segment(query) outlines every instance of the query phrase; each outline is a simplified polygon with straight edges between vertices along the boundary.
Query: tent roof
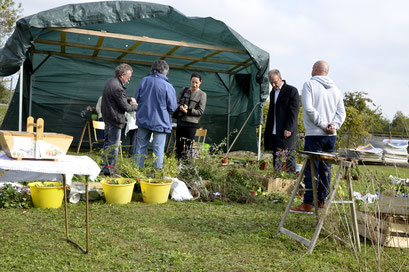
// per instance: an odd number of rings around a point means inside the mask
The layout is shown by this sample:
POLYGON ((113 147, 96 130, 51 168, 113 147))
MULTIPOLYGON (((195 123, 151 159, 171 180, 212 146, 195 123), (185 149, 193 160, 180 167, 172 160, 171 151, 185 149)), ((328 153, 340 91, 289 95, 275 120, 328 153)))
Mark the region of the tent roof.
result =
MULTIPOLYGON (((38 13, 21 19, 17 22, 15 31, 0 51, 0 77, 16 73, 24 63, 23 90, 23 115, 47 118, 47 131, 60 132, 71 135, 78 139, 82 126, 82 121, 78 113, 88 105, 96 102, 108 77, 112 73, 117 63, 128 63, 134 68, 133 78, 138 79, 146 75, 154 61, 159 58, 166 59, 171 69, 170 80, 177 91, 185 87, 193 71, 200 71, 204 82, 202 86, 208 95, 205 115, 200 119, 200 126, 212 128, 207 137, 210 143, 219 143, 224 137, 231 138, 230 133, 243 125, 246 119, 251 121, 243 130, 235 146, 246 150, 256 149, 255 126, 261 122, 262 114, 262 102, 268 98, 269 92, 267 74, 269 59, 268 53, 254 45, 224 23, 209 17, 203 18, 187 17, 170 6, 136 1, 106 1, 78 4, 70 4, 38 13), (250 119, 247 118, 255 107, 259 109, 250 119), (63 121, 66 125, 60 126, 63 121)), ((14 130, 20 115, 18 104, 18 89, 15 93, 2 126, 3 129, 14 130)), ((137 88, 137 80, 133 80, 127 87, 128 96, 137 88)))
POLYGON ((267 53, 249 42, 222 22, 209 17, 205 18, 194 18, 185 16, 170 6, 151 3, 128 1, 106 1, 78 4, 71 4, 63 6, 20 19, 17 23, 16 30, 7 42, 5 47, 0 52, 0 75, 6 76, 17 72, 19 67, 31 53, 38 54, 53 55, 113 62, 124 62, 132 64, 150 66, 157 58, 166 59, 172 69, 183 69, 224 73, 230 74, 239 72, 253 63, 263 74, 268 66, 269 57, 267 53))

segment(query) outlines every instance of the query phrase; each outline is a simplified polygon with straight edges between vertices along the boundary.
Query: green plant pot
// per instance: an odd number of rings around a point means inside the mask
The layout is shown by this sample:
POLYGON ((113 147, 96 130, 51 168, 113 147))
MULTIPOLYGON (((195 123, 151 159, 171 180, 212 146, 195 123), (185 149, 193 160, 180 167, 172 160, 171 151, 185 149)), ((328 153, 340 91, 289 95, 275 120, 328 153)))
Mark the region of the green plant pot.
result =
POLYGON ((98 114, 91 114, 91 119, 97 121, 98 119, 98 114))

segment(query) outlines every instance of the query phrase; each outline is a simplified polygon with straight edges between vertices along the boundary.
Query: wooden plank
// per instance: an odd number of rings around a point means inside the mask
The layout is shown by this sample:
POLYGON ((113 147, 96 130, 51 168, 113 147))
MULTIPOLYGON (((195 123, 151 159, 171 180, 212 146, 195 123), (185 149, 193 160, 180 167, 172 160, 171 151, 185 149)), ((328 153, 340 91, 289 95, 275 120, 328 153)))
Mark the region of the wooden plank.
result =
POLYGON ((409 215, 409 198, 397 197, 396 197, 381 195, 379 201, 379 211, 382 213, 396 214, 405 215, 409 215))
MULTIPOLYGON (((206 57, 201 58, 201 60, 196 60, 189 63, 185 64, 185 67, 190 66, 200 61, 205 61, 211 57, 212 57, 218 54, 222 53, 222 51, 216 51, 210 54, 205 56, 206 57)), ((236 65, 238 65, 237 63, 236 65)))
POLYGON ((66 53, 66 48, 65 44, 66 40, 66 33, 62 32, 61 33, 61 53, 66 53))
MULTIPOLYGON (((132 49, 124 49, 109 47, 101 47, 99 48, 93 45, 88 45, 84 44, 67 42, 64 44, 59 41, 48 40, 42 39, 37 39, 33 42, 38 43, 56 45, 64 45, 69 47, 73 47, 85 49, 106 51, 122 53, 123 54, 117 57, 118 61, 128 54, 143 55, 147 56, 164 57, 179 59, 188 60, 193 60, 197 62, 205 62, 222 64, 235 65, 239 65, 243 63, 241 62, 233 61, 216 59, 212 59, 196 57, 191 56, 175 55, 167 55, 163 53, 154 52, 146 51, 136 51, 132 49)), ((135 48, 140 44, 143 42, 139 42, 134 44, 135 48)))
MULTIPOLYGON (((409 248, 409 225, 407 224, 392 223, 382 219, 378 218, 372 213, 366 213, 359 211, 357 211, 358 224, 359 234, 364 237, 370 239, 373 243, 377 244, 378 243, 384 246, 388 247, 409 248)), ((390 215, 389 219, 394 216, 390 215)))
POLYGON ((147 42, 148 43, 152 43, 165 45, 186 47, 191 48, 195 48, 209 50, 218 50, 226 52, 230 52, 242 54, 247 54, 247 51, 243 50, 235 49, 236 48, 218 46, 208 45, 195 43, 191 43, 180 41, 175 41, 162 39, 152 38, 144 36, 138 36, 122 34, 103 32, 92 30, 72 28, 48 27, 49 30, 71 33, 86 35, 97 36, 102 36, 110 38, 126 40, 147 42))
POLYGON ((99 48, 94 50, 93 57, 96 57, 98 54, 100 50, 100 48, 103 42, 104 38, 105 37, 99 37, 97 42, 96 47, 99 48))
POLYGON ((368 227, 367 225, 359 223, 358 226, 359 234, 364 237, 370 240, 375 244, 379 243, 381 245, 386 247, 403 248, 409 248, 409 238, 386 235, 382 233, 375 232, 369 228, 368 227))
MULTIPOLYGON (((118 60, 117 58, 99 57, 101 56, 94 57, 90 55, 72 54, 58 52, 43 50, 33 50, 33 53, 39 54, 52 55, 77 58, 91 59, 104 61, 111 62, 124 62, 128 63, 149 66, 149 68, 152 64, 152 62, 141 61, 131 60, 118 60)), ((181 65, 177 65, 169 64, 169 67, 175 69, 185 69, 197 71, 203 71, 219 73, 224 73, 228 74, 232 73, 227 70, 214 69, 210 68, 194 67, 186 67, 181 65)))
POLYGON ((127 50, 129 52, 125 52, 123 53, 119 56, 116 58, 119 60, 121 59, 130 53, 132 53, 133 50, 141 44, 142 44, 142 41, 139 41, 135 43, 127 50))
MULTIPOLYGON (((366 213, 359 211, 357 211, 357 215, 358 221, 365 222, 367 222, 369 225, 378 226, 378 222, 381 230, 382 231, 388 231, 394 233, 404 233, 409 235, 409 224, 408 222, 404 223, 395 223, 392 218, 392 222, 387 221, 383 219, 377 217, 372 213, 366 213)), ((393 217, 392 215, 389 217, 393 217)))
POLYGON ((168 52, 166 55, 166 56, 161 57, 161 60, 165 60, 166 58, 167 57, 173 54, 176 50, 180 48, 180 46, 176 46, 174 47, 169 51, 168 52))
POLYGON ((252 59, 250 58, 249 58, 243 62, 239 65, 237 65, 230 69, 229 71, 232 72, 236 69, 240 67, 241 66, 247 66, 251 64, 247 63, 252 59))

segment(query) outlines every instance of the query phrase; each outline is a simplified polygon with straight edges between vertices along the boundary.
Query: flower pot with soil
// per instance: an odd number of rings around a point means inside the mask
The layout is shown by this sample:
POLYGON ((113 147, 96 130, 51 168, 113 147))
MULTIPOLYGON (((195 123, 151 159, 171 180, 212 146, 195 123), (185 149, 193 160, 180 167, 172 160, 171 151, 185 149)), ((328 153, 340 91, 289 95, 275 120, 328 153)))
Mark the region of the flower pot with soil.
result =
POLYGON ((134 186, 136 182, 134 179, 126 178, 107 178, 101 181, 101 182, 105 197, 106 202, 116 204, 126 204, 131 202, 134 186))
POLYGON ((154 204, 166 203, 168 199, 172 182, 171 180, 165 179, 146 179, 140 181, 141 188, 143 200, 146 203, 156 203, 154 204))
POLYGON ((31 195, 32 200, 35 208, 59 208, 62 204, 64 193, 64 189, 61 182, 32 182, 28 184, 30 189, 31 195))

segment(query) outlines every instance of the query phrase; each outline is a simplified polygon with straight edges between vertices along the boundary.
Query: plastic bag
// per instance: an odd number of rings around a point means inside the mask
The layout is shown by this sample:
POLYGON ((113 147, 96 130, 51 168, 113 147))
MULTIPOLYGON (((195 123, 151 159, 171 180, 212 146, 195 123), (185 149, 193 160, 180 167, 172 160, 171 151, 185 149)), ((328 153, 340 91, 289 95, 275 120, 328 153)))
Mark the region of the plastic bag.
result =
POLYGON ((192 200, 193 198, 189 190, 184 182, 176 178, 171 178, 173 182, 170 190, 171 199, 177 201, 192 200))
MULTIPOLYGON (((80 182, 73 182, 71 186, 70 193, 69 202, 72 203, 78 203, 80 200, 85 201, 85 184, 80 182)), ((97 200, 103 198, 104 194, 103 195, 103 190, 98 188, 92 187, 88 187, 88 197, 90 201, 95 200, 97 200)))

